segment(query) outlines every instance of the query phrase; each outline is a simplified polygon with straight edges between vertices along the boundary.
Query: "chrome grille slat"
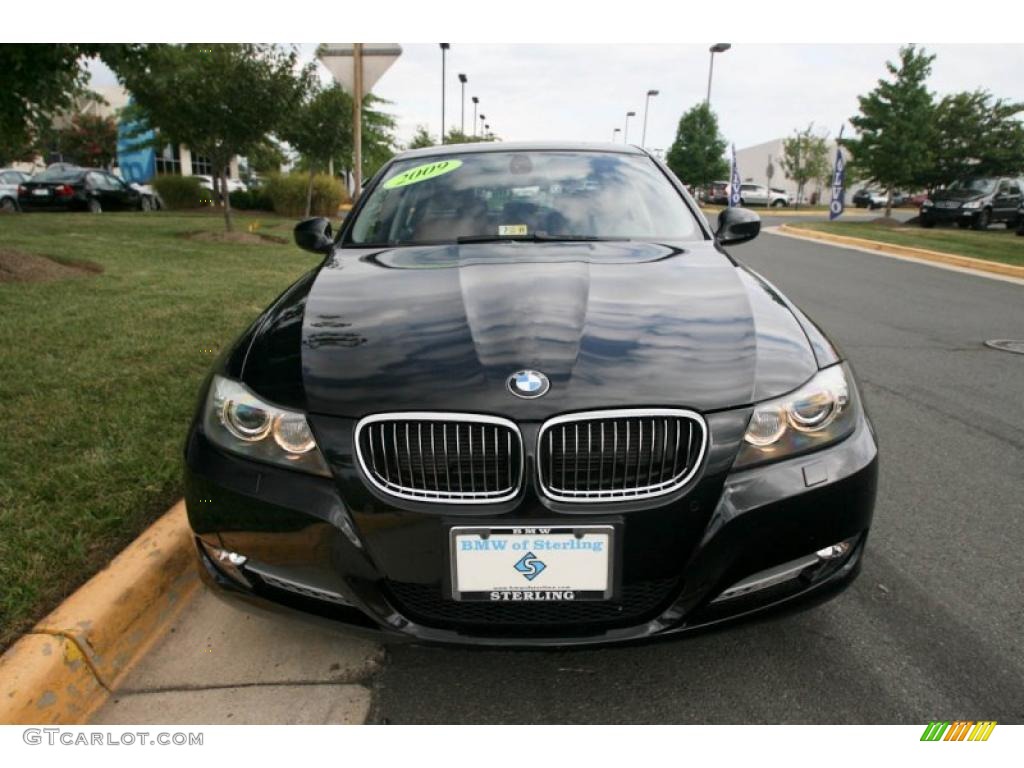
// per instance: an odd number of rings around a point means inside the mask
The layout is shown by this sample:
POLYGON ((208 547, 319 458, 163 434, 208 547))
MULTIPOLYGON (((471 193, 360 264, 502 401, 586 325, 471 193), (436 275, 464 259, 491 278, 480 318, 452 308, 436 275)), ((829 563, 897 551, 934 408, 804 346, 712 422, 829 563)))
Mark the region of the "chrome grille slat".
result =
POLYGON ((389 495, 417 501, 464 504, 501 502, 515 497, 521 487, 524 463, 521 436, 514 422, 496 417, 472 414, 417 412, 403 412, 366 417, 357 424, 355 437, 357 458, 364 475, 375 488, 389 495))
POLYGON ((703 418, 695 412, 681 409, 625 409, 572 414, 553 418, 542 424, 537 441, 539 484, 544 494, 553 500, 571 502, 619 501, 646 498, 673 492, 690 482, 701 466, 706 449, 707 429, 703 418))

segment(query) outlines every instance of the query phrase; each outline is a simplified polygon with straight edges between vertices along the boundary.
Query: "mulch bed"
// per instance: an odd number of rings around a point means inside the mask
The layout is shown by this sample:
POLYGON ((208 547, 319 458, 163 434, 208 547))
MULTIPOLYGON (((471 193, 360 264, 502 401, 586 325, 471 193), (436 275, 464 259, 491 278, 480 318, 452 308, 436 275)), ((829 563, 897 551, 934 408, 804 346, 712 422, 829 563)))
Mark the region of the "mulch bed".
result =
POLYGON ((0 283, 21 282, 47 282, 65 279, 86 277, 101 273, 103 269, 99 264, 83 261, 65 261, 8 249, 0 249, 0 283))

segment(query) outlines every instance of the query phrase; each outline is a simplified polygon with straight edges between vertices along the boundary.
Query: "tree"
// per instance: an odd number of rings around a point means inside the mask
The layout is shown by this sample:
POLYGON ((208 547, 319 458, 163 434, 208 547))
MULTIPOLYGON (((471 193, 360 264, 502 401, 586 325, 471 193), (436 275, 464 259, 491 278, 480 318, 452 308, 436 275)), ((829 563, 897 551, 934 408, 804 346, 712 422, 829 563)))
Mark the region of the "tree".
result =
POLYGON ((804 198, 804 190, 807 183, 820 180, 829 174, 827 136, 815 134, 812 122, 804 131, 795 130, 793 136, 785 139, 783 143, 783 154, 781 165, 787 177, 797 183, 797 208, 804 198))
POLYGON ((676 137, 667 154, 666 161, 671 170, 686 184, 698 188, 703 187, 715 180, 729 177, 729 163, 725 158, 726 142, 719 132, 717 117, 706 102, 701 102, 683 115, 679 121, 676 137))
POLYGON ((249 172, 264 173, 278 172, 287 159, 283 150, 273 139, 266 137, 251 148, 246 156, 249 172))
POLYGON ((866 95, 858 97, 860 114, 849 120, 858 134, 857 139, 844 139, 841 143, 852 152, 856 176, 879 184, 887 191, 886 217, 891 215, 892 192, 896 189, 917 189, 924 185, 932 168, 933 124, 935 109, 932 94, 927 90, 926 83, 934 56, 910 45, 901 48, 898 65, 888 61, 885 66, 893 79, 889 80, 880 79, 875 89, 866 95))
POLYGON ((412 140, 408 145, 408 149, 414 149, 425 148, 434 146, 439 142, 429 133, 428 128, 424 125, 417 125, 416 132, 412 140))
POLYGON ((302 103, 291 117, 281 133, 281 137, 303 157, 309 173, 307 193, 306 216, 310 215, 314 175, 318 170, 326 169, 334 158, 348 155, 352 151, 353 135, 352 127, 353 105, 351 99, 337 83, 326 88, 314 82, 302 103))
POLYGON ((396 140, 394 134, 396 123, 393 116, 378 108, 389 103, 369 93, 363 100, 362 125, 362 138, 363 142, 362 155, 362 178, 368 180, 387 162, 396 154, 396 140))
MULTIPOLYGON (((234 156, 248 154, 270 134, 282 128, 299 107, 312 77, 312 65, 299 68, 297 51, 266 44, 195 44, 177 45, 154 44, 142 46, 119 57, 113 67, 122 84, 132 93, 136 105, 148 124, 158 129, 162 138, 188 145, 195 153, 209 157, 225 189, 228 165, 234 156)), ((229 196, 224 194, 225 229, 230 232, 233 228, 229 196)))
POLYGON ((1016 116, 1024 110, 1024 104, 1004 102, 983 90, 946 95, 939 102, 934 121, 933 164, 925 179, 925 187, 931 189, 971 175, 986 176, 1016 175, 1024 172, 1024 127, 1016 116))
POLYGON ((41 149, 59 152, 63 159, 83 166, 108 168, 113 165, 117 152, 117 124, 113 118, 83 113, 79 113, 72 116, 69 124, 65 127, 55 129, 47 135, 52 144, 41 149))
POLYGON ((56 114, 71 107, 75 98, 85 92, 88 74, 80 62, 81 57, 96 55, 103 47, 98 45, 60 44, 0 44, 0 70, 4 83, 0 90, 0 136, 2 140, 0 166, 29 154, 35 142, 39 128, 48 126, 56 114))
POLYGON ((445 144, 493 142, 500 141, 500 138, 492 132, 477 135, 465 134, 460 130, 455 128, 451 128, 446 135, 445 140, 445 144))

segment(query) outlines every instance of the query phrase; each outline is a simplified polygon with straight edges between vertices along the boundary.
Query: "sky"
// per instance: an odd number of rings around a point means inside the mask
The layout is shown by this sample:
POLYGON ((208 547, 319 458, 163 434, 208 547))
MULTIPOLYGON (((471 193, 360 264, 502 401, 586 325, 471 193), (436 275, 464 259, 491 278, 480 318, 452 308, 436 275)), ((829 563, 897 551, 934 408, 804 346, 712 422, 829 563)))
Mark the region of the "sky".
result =
MULTIPOLYGON (((707 45, 631 44, 563 44, 557 45, 452 43, 446 59, 446 121, 449 127, 461 126, 461 92, 457 74, 466 73, 466 131, 472 130, 472 96, 476 96, 492 130, 505 140, 555 140, 610 141, 615 127, 624 128, 627 110, 638 114, 629 121, 629 143, 640 143, 646 91, 656 88, 661 93, 650 100, 646 147, 668 149, 682 113, 706 97, 709 53, 707 45)), ((711 101, 723 135, 739 149, 788 135, 812 122, 821 131, 835 137, 841 124, 857 113, 857 96, 870 91, 885 74, 885 61, 897 59, 897 44, 735 44, 731 50, 715 56, 711 101)), ((398 142, 407 144, 420 124, 437 136, 441 118, 441 52, 437 44, 402 44, 403 53, 372 90, 392 103, 385 108, 396 117, 398 142)), ((1024 102, 1024 45, 924 45, 936 57, 928 87, 939 94, 984 87, 1000 98, 1024 102)), ((100 64, 94 69, 94 83, 101 86, 115 81, 100 64)), ((312 60, 316 44, 301 44, 300 51, 307 60, 312 60)))

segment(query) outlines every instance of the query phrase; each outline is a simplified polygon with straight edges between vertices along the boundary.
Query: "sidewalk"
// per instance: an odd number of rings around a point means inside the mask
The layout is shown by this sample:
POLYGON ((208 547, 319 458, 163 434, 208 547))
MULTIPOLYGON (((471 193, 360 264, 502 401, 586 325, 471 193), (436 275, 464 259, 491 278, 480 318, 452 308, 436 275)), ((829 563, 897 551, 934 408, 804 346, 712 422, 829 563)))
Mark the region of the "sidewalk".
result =
POLYGON ((366 722, 371 703, 369 681, 380 665, 384 651, 374 643, 283 616, 250 613, 220 601, 204 588, 146 657, 124 678, 92 720, 93 724, 349 724, 366 722))

